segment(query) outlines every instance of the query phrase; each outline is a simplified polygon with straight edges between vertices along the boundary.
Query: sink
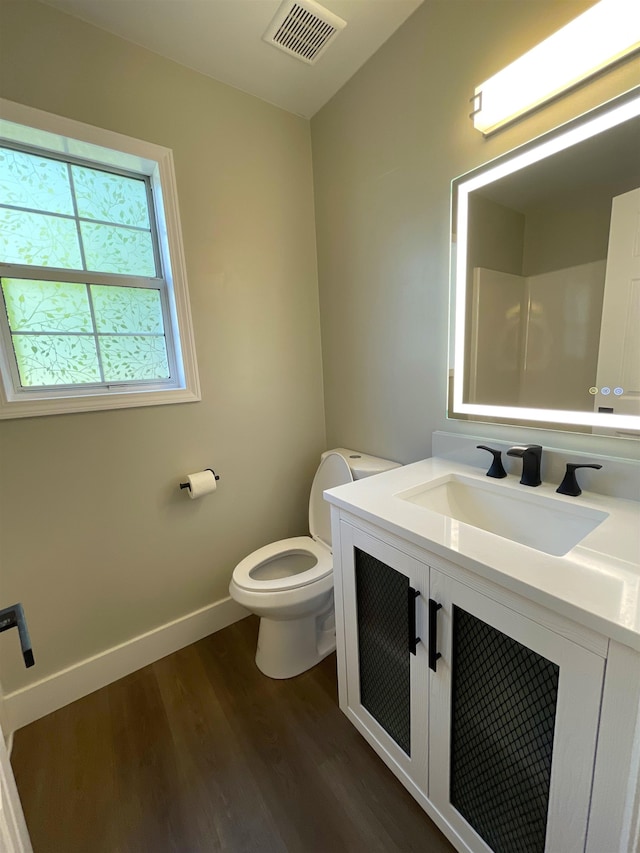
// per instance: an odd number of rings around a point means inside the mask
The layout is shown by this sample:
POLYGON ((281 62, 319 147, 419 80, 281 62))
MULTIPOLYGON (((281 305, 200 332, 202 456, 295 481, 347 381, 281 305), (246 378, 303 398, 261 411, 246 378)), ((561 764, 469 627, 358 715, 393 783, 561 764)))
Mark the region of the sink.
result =
POLYGON ((456 474, 450 474, 397 494, 396 497, 441 515, 554 556, 562 556, 574 547, 607 517, 608 513, 588 507, 571 505, 561 500, 506 485, 482 481, 456 474))

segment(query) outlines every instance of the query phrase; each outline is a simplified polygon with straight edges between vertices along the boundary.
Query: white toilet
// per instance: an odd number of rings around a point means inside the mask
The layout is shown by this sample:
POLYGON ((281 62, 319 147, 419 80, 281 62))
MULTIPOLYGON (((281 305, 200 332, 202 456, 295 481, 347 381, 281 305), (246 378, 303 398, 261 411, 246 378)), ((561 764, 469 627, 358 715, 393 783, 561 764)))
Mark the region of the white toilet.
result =
POLYGON ((323 498, 324 490, 397 467, 398 463, 340 448, 323 453, 312 485, 309 506, 309 526, 311 535, 281 540, 258 549, 241 561, 234 570, 229 589, 231 598, 261 617, 256 655, 256 665, 267 676, 279 679, 294 677, 315 665, 335 649, 335 630, 331 541, 330 506, 323 498))

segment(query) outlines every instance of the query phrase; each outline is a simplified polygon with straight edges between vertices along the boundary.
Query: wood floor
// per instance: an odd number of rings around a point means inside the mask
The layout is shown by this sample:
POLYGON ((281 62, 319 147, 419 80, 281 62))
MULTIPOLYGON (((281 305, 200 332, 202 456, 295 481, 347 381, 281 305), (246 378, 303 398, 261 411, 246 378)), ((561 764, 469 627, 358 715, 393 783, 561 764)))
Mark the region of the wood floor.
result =
POLYGON ((214 853, 413 853, 451 853, 452 847, 338 709, 334 655, 298 678, 278 682, 262 676, 253 663, 258 621, 253 616, 143 669, 16 732, 12 761, 35 853, 214 853))

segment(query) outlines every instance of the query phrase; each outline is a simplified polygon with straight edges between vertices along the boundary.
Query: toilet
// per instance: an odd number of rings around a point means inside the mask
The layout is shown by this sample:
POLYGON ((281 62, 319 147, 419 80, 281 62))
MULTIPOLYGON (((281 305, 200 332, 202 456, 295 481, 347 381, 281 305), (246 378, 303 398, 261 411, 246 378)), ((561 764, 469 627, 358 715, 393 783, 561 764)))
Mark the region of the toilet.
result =
POLYGON ((322 497, 325 490, 398 467, 398 463, 341 448, 324 452, 312 484, 309 505, 309 527, 311 535, 280 540, 254 551, 240 562, 233 571, 229 592, 233 599, 260 617, 256 664, 263 673, 271 678, 282 679, 293 677, 309 669, 335 650, 335 629, 331 540, 330 506, 322 497))

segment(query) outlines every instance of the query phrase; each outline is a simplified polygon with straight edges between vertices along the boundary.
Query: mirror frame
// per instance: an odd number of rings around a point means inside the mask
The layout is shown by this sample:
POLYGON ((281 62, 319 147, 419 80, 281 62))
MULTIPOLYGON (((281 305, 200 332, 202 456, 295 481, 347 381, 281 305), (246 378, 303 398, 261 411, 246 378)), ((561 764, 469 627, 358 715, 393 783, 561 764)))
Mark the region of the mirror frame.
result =
MULTIPOLYGON (((640 116, 640 87, 636 87, 623 95, 491 161, 452 181, 451 225, 456 241, 455 249, 452 253, 451 282, 451 307, 454 311, 453 374, 453 391, 450 397, 450 418, 459 415, 479 417, 483 420, 494 419, 497 423, 539 422, 542 428, 561 428, 568 426, 590 426, 605 429, 640 431, 640 415, 624 415, 607 413, 465 403, 463 399, 467 286, 467 247, 468 201, 471 192, 631 119, 640 116)), ((626 438, 636 437, 627 433, 626 438)))

